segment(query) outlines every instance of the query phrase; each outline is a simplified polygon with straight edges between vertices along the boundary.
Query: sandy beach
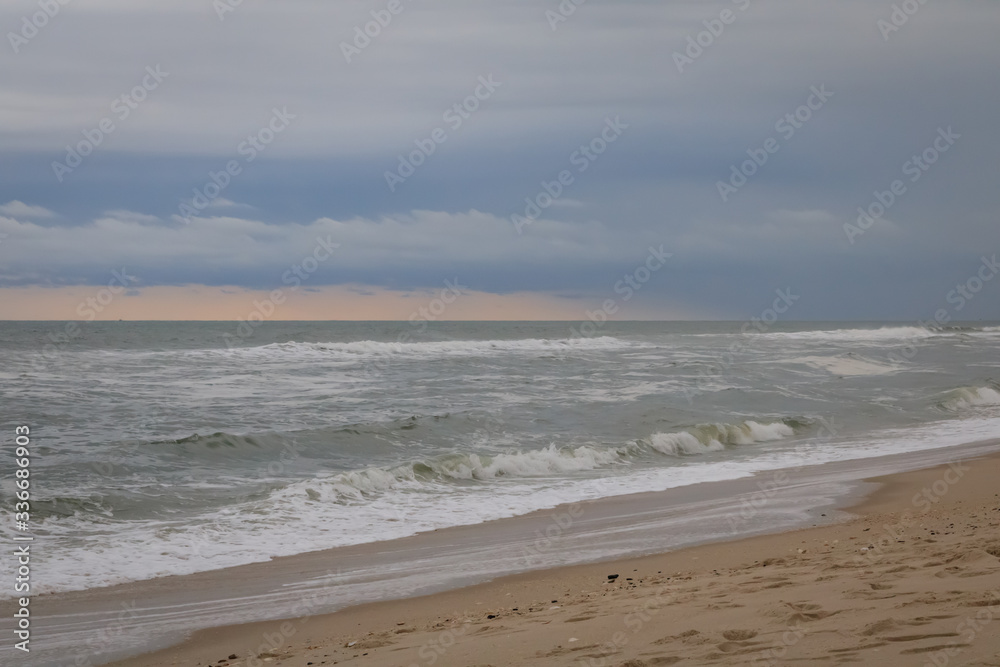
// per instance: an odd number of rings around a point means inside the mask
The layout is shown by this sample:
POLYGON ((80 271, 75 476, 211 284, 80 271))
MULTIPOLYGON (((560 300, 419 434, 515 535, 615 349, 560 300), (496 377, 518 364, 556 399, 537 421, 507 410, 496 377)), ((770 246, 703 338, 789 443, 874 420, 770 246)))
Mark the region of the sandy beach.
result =
POLYGON ((684 549, 660 555, 532 572, 429 596, 357 606, 336 613, 204 630, 177 647, 115 663, 119 667, 178 665, 235 667, 349 665, 566 665, 773 664, 808 661, 820 664, 907 665, 1000 665, 1000 530, 999 455, 873 479, 880 487, 849 512, 856 516, 841 523, 684 549))

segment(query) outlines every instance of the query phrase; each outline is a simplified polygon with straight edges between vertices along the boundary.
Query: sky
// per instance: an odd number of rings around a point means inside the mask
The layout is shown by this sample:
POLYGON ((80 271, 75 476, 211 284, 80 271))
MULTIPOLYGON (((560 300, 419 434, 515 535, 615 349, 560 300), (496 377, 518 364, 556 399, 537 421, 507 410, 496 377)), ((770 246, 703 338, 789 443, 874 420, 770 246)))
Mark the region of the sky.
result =
POLYGON ((747 319, 760 316, 784 293, 786 320, 929 320, 942 311, 952 320, 1000 319, 998 217, 1000 4, 993 2, 876 1, 428 0, 10 0, 0 13, 0 319, 244 319, 256 312, 269 319, 407 319, 422 308, 436 319, 747 319))

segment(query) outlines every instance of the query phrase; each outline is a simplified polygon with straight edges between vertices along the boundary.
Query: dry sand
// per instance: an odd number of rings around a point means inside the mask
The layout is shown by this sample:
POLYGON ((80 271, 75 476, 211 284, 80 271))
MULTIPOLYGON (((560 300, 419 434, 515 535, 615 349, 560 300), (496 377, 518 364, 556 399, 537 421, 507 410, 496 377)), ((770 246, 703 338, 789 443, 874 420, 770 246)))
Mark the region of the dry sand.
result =
POLYGON ((876 479, 884 485, 851 512, 859 516, 844 523, 679 550, 675 552, 620 561, 528 573, 426 597, 363 605, 328 615, 204 630, 180 646, 114 664, 128 667, 173 665, 246 667, 492 665, 759 665, 793 663, 883 665, 1000 665, 1000 456, 876 479))

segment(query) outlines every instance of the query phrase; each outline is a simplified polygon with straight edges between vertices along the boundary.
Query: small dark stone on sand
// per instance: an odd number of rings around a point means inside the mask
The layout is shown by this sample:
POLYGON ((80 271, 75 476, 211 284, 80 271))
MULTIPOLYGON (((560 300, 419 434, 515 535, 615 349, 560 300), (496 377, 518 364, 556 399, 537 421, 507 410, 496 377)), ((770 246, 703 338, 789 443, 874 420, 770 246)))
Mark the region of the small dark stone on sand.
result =
POLYGON ((496 617, 496 615, 490 614, 488 616, 487 614, 487 619, 495 619, 496 617))
POLYGON ((612 574, 608 575, 608 577, 609 580, 614 580, 618 578, 620 576, 617 574, 612 574))
POLYGON ((238 658, 238 655, 236 654, 231 654, 229 657, 230 660, 233 660, 238 658))

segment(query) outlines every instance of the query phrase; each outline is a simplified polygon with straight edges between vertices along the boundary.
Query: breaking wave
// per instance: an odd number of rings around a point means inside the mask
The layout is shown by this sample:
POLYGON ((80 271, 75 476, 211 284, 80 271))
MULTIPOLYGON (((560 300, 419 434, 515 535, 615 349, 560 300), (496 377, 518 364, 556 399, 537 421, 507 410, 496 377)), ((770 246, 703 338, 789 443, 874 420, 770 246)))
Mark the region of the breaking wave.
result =
POLYGON ((645 347, 644 344, 609 336, 553 339, 467 340, 423 342, 391 342, 367 340, 363 341, 318 343, 306 342, 273 343, 263 346, 220 351, 230 354, 257 355, 296 354, 319 355, 350 360, 404 356, 422 358, 438 357, 487 356, 511 353, 531 354, 536 353, 546 354, 579 351, 595 351, 645 347))
POLYGON ((355 502, 386 491, 403 488, 418 489, 464 482, 488 481, 506 478, 525 478, 555 476, 629 464, 630 460, 649 455, 688 456, 724 450, 728 446, 746 445, 783 439, 795 435, 795 429, 784 421, 765 423, 749 420, 738 424, 706 424, 671 433, 656 433, 651 436, 617 446, 586 445, 560 448, 553 445, 538 450, 512 451, 492 455, 458 452, 389 468, 371 468, 341 473, 329 478, 292 484, 311 499, 339 502, 355 502))
POLYGON ((963 387, 950 391, 946 398, 938 404, 949 412, 960 412, 968 409, 995 406, 1000 406, 1000 392, 991 387, 963 387))
POLYGON ((718 424, 702 425, 686 431, 671 433, 656 433, 649 437, 649 445, 654 449, 664 454, 677 456, 684 455, 694 455, 723 450, 728 445, 744 445, 783 439, 794 435, 794 429, 784 422, 764 423, 753 421, 747 421, 737 425, 718 424))
POLYGON ((817 341, 857 341, 906 340, 930 338, 942 334, 926 328, 911 326, 901 326, 899 327, 884 327, 876 329, 849 329, 814 331, 790 332, 771 332, 753 335, 759 335, 782 339, 817 341))

